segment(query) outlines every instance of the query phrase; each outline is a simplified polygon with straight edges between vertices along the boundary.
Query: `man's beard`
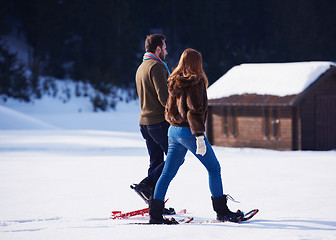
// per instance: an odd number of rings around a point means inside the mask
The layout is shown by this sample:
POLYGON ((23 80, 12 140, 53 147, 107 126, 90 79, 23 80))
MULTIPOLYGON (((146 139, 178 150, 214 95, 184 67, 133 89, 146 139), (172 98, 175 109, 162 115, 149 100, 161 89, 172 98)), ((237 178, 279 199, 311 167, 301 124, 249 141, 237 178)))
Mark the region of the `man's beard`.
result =
POLYGON ((159 56, 161 60, 165 60, 165 57, 162 51, 161 51, 159 55, 159 56))

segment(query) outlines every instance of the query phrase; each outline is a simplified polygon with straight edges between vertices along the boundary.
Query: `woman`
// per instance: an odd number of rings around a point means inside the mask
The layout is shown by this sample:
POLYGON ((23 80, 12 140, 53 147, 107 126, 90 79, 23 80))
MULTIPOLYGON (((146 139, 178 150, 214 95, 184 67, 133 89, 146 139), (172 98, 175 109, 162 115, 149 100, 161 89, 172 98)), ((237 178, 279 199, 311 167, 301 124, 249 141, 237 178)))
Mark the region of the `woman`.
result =
POLYGON ((188 48, 182 54, 178 65, 168 79, 168 85, 169 97, 166 105, 165 116, 166 120, 171 124, 168 131, 168 140, 169 144, 167 157, 163 171, 156 185, 153 197, 150 201, 149 207, 150 223, 155 224, 175 224, 178 222, 168 220, 163 218, 162 213, 164 206, 164 199, 169 185, 171 181, 175 176, 179 168, 184 163, 184 158, 188 150, 192 152, 201 162, 207 169, 209 176, 209 184, 212 197, 213 208, 217 215, 217 219, 223 221, 231 221, 236 222, 244 216, 240 211, 233 213, 228 209, 226 196, 223 193, 220 165, 209 142, 204 136, 205 128, 205 121, 208 103, 206 89, 208 84, 208 80, 202 66, 202 59, 201 55, 198 51, 188 48))

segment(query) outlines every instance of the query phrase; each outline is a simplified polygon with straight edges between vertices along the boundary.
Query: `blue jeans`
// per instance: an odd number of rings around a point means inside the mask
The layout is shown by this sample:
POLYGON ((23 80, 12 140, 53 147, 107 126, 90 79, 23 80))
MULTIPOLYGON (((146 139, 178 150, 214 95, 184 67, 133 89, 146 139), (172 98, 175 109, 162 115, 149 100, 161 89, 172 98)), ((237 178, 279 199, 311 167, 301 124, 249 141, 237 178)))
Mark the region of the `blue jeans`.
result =
POLYGON ((210 144, 206 138, 205 139, 206 146, 207 150, 205 155, 203 156, 196 154, 196 140, 195 136, 191 134, 190 128, 186 127, 180 127, 170 126, 168 136, 168 140, 169 146, 165 164, 161 175, 156 185, 154 193, 154 199, 163 201, 165 197, 168 187, 171 181, 175 176, 180 166, 183 164, 185 156, 188 150, 192 152, 201 162, 208 171, 210 192, 213 197, 223 197, 223 189, 221 175, 221 169, 220 165, 210 144))
POLYGON ((161 174, 162 170, 164 166, 164 154, 167 154, 168 148, 168 135, 167 137, 168 129, 170 124, 165 121, 160 123, 151 125, 140 125, 140 130, 143 137, 146 141, 147 148, 150 158, 150 162, 148 171, 148 175, 147 179, 149 180, 151 184, 155 185, 161 174))

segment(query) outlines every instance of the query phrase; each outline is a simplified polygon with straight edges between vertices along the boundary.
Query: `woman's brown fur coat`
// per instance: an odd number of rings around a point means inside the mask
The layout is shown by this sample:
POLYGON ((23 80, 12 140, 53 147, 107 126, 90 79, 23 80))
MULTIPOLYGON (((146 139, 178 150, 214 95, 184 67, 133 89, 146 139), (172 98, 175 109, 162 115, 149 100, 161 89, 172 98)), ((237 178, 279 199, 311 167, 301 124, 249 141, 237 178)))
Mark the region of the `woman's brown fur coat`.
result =
POLYGON ((207 111, 208 103, 206 88, 205 82, 203 78, 198 78, 192 77, 189 79, 187 79, 182 76, 179 76, 173 79, 169 79, 168 84, 168 89, 169 95, 166 106, 165 115, 166 120, 171 124, 177 126, 186 127, 190 127, 192 134, 197 136, 202 135, 205 131, 205 120, 207 111))

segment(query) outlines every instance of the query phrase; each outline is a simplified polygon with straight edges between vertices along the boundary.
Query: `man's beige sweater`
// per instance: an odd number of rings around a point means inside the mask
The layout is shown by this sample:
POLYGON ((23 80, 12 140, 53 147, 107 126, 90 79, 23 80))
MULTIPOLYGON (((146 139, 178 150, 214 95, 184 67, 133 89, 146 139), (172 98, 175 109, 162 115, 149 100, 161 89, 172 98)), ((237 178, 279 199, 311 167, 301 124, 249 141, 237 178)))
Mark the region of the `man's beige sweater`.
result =
POLYGON ((140 101, 141 112, 140 115, 140 125, 151 125, 165 121, 164 113, 165 111, 165 107, 168 96, 167 80, 168 76, 167 70, 163 63, 153 59, 144 60, 137 70, 136 75, 136 83, 137 91, 140 101))

